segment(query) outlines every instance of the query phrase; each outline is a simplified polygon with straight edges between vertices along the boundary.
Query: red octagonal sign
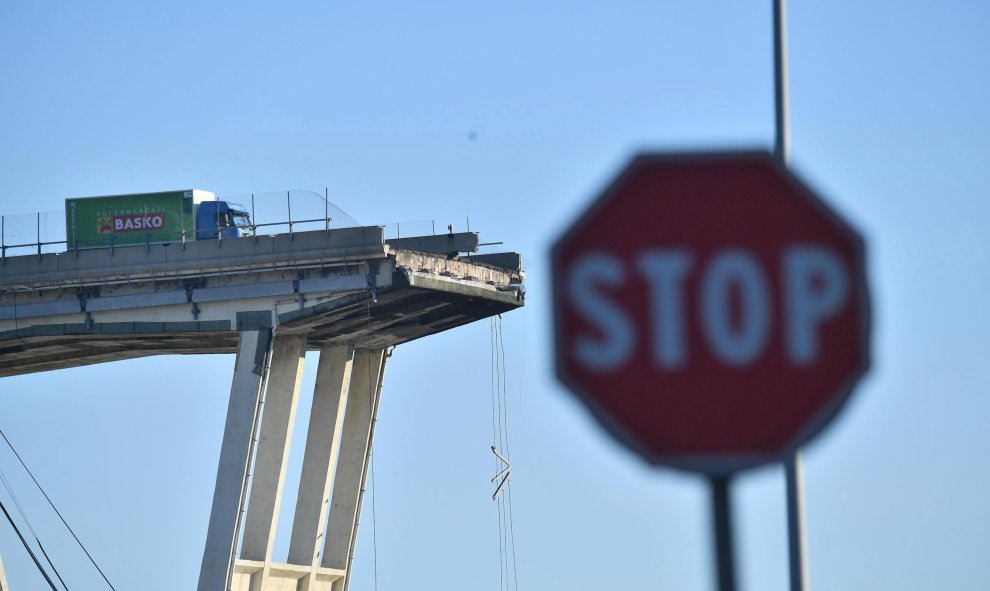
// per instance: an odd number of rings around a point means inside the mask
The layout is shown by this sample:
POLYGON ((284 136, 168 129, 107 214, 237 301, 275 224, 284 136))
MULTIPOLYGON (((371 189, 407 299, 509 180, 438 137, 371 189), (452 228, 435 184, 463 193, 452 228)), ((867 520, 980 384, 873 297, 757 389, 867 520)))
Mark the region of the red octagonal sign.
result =
POLYGON ((780 459, 813 436, 836 414, 869 364, 870 317, 862 238, 808 188, 765 152, 646 155, 636 158, 557 242, 552 250, 557 377, 577 395, 608 430, 650 462, 709 473, 724 473, 780 459))

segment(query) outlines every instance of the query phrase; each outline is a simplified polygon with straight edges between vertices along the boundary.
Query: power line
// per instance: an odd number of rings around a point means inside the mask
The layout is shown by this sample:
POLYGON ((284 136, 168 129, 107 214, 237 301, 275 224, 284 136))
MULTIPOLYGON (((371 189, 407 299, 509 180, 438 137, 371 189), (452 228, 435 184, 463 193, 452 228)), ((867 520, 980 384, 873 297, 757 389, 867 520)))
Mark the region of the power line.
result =
POLYGON ((66 591, 69 591, 68 587, 64 580, 54 565, 50 557, 41 542, 36 536, 35 538, 38 545, 47 562, 66 591))
POLYGON ((47 562, 63 586, 68 591, 68 588, 44 547, 37 533, 22 506, 5 474, 0 469, 0 479, 14 503, 17 510, 21 517, 24 521, 41 551, 47 562))
POLYGON ((87 549, 59 511, 12 444, 4 432, 0 429, 0 434, 6 443, 44 497, 90 561, 110 588, 111 590, 116 591, 105 574, 87 549))
POLYGON ((10 515, 5 506, 0 501, 0 508, 17 535, 38 569, 53 591, 59 591, 40 563, 39 561, 10 515))

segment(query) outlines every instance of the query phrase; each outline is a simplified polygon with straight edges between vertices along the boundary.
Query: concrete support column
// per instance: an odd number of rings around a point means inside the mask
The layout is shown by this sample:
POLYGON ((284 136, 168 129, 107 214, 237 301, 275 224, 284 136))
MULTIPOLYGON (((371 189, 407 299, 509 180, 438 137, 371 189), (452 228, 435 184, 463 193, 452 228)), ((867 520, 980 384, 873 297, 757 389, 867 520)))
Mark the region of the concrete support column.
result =
POLYGON ((299 591, 308 591, 316 575, 318 553, 327 515, 327 505, 334 468, 338 458, 340 437, 351 378, 353 349, 348 345, 330 345, 321 350, 304 457, 288 555, 288 563, 310 567, 311 573, 300 581, 299 591))
POLYGON ((9 591, 9 587, 6 579, 2 559, 0 559, 0 591, 9 591))
MULTIPOLYGON (((306 339, 304 335, 281 335, 276 333, 272 350, 272 355, 266 387, 258 441, 240 555, 241 559, 270 562, 279 512, 297 405, 298 395, 305 358, 306 339)), ((259 578, 263 581, 266 577, 268 569, 267 565, 259 578)))
MULTIPOLYGON (((378 406, 378 384, 384 361, 384 350, 359 350, 355 353, 337 466, 334 481, 321 566, 348 570, 355 540, 363 490, 367 471, 374 421, 378 406)), ((346 578, 333 584, 335 589, 341 589, 346 582, 346 578)))
POLYGON ((209 524, 197 591, 223 591, 228 589, 236 544, 241 506, 251 451, 258 404, 271 344, 270 320, 265 322, 266 313, 249 316, 243 313, 238 315, 239 325, 244 315, 244 326, 240 326, 240 341, 234 370, 209 524))

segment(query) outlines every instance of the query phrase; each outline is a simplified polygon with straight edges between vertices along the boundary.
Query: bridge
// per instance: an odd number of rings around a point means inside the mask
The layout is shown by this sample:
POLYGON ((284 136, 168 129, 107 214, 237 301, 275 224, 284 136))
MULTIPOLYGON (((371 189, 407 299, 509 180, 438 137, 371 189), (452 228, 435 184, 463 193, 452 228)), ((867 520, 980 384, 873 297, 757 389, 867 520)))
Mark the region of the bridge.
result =
POLYGON ((519 254, 512 253, 478 255, 477 233, 453 233, 386 240, 382 227, 373 226, 178 243, 81 250, 0 258, 0 377, 164 354, 236 353, 236 358, 198 587, 199 591, 347 590, 385 362, 396 345, 524 306, 525 294, 519 254), (287 561, 274 562, 272 553, 304 360, 307 351, 319 351, 319 362, 287 561))

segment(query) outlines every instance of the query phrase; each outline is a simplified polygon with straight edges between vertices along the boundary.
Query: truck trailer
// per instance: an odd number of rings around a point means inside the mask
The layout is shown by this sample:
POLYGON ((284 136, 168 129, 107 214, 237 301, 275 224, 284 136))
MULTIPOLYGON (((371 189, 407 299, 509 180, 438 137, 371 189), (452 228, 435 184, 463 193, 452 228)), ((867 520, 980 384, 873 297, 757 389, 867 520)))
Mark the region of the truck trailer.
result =
POLYGON ((252 227, 249 213, 239 204, 217 200, 213 193, 196 189, 150 193, 65 199, 67 249, 82 249, 137 244, 162 243, 236 237, 250 235, 252 227))

